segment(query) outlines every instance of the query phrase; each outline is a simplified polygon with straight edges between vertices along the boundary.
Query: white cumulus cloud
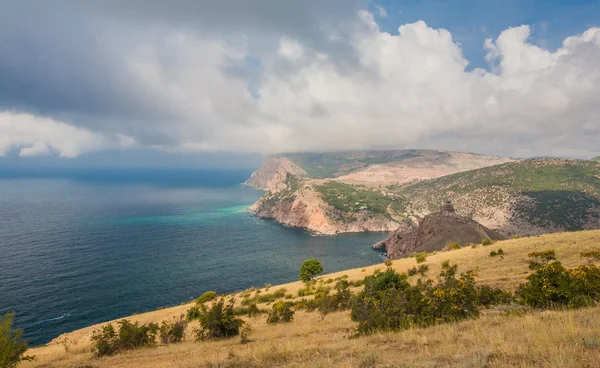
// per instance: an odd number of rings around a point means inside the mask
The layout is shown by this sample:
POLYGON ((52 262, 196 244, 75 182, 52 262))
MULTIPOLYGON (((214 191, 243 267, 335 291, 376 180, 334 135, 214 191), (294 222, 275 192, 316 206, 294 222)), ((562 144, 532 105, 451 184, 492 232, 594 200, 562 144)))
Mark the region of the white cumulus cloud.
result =
MULTIPOLYGON (((93 103, 80 112, 67 102, 60 106, 61 117, 48 118, 5 112, 0 114, 0 152, 18 148, 21 155, 56 153, 69 157, 90 151, 130 147, 154 148, 171 151, 224 151, 269 153, 293 151, 325 151, 359 149, 420 148, 438 148, 517 156, 548 155, 584 156, 598 153, 600 135, 600 28, 591 28, 582 34, 567 38, 557 50, 547 50, 530 42, 530 28, 526 25, 507 29, 494 39, 487 39, 483 45, 490 68, 470 70, 460 47, 448 30, 432 28, 423 21, 401 25, 394 34, 382 31, 371 12, 359 11, 354 18, 314 25, 319 31, 320 39, 295 36, 293 32, 277 34, 241 30, 227 34, 205 32, 160 23, 142 24, 144 31, 132 32, 116 20, 94 36, 95 51, 103 55, 102 68, 110 78, 95 77, 88 83, 98 83, 102 88, 90 88, 93 103)), ((67 101, 88 101, 74 91, 60 95, 67 101)), ((78 69, 72 83, 85 80, 82 69, 78 69)))
POLYGON ((20 156, 34 156, 55 153, 62 157, 74 157, 82 153, 106 149, 112 149, 120 147, 131 147, 135 144, 132 138, 120 135, 116 136, 114 140, 110 140, 100 135, 85 129, 79 128, 69 124, 49 118, 40 117, 29 114, 22 113, 0 112, 0 156, 4 156, 10 150, 17 149, 20 156))

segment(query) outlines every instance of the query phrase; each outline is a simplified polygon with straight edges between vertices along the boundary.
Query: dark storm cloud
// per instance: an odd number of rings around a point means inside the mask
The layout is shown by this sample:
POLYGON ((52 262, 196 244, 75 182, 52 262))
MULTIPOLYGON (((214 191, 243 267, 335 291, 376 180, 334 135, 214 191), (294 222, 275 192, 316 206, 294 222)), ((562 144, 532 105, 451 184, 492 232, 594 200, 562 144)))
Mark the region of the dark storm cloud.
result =
MULTIPOLYGON (((183 32, 209 37, 224 38, 251 34, 248 44, 251 52, 274 51, 281 35, 290 35, 318 49, 327 50, 334 55, 338 52, 341 60, 350 60, 342 54, 352 51, 342 45, 334 46, 322 36, 322 24, 339 23, 353 16, 361 1, 282 1, 278 0, 176 1, 139 0, 121 1, 34 1, 0 2, 0 109, 40 114, 70 121, 77 120, 77 125, 99 131, 112 131, 125 124, 151 124, 147 121, 156 121, 164 125, 181 118, 177 109, 136 86, 124 64, 123 57, 131 47, 144 42, 151 42, 160 46, 160 29, 179 29, 183 32)), ((255 89, 260 71, 254 66, 232 61, 230 65, 223 65, 223 71, 232 71, 231 78, 246 79, 250 89, 255 89)), ((170 130, 167 126, 154 133, 137 128, 138 136, 147 143, 170 143, 170 130)), ((167 54, 162 52, 161 57, 166 58, 167 54)))

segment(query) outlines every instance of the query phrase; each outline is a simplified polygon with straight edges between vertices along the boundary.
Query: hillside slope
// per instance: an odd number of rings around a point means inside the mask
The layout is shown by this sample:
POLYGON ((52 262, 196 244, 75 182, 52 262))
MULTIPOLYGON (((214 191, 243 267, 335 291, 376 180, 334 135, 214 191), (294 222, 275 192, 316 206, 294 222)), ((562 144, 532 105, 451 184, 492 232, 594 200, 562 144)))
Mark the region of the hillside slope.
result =
MULTIPOLYGON (((600 359, 600 307, 562 312, 547 311, 507 315, 501 307, 485 311, 480 319, 422 329, 417 329, 396 333, 383 333, 351 339, 352 325, 348 312, 338 312, 322 319, 317 313, 298 312, 293 323, 273 326, 266 324, 264 316, 247 319, 253 329, 250 344, 241 345, 238 339, 196 343, 189 337, 184 343, 134 351, 111 357, 93 359, 89 350, 91 332, 103 325, 93 326, 61 336, 47 346, 32 349, 27 353, 36 355, 36 361, 23 364, 23 367, 221 367, 385 367, 406 366, 437 367, 441 366, 458 367, 504 367, 508 366, 531 367, 593 367, 600 359)), ((600 231, 583 231, 501 241, 490 247, 467 248, 427 256, 430 276, 439 273, 441 261, 448 260, 459 265, 459 272, 477 268, 480 276, 477 283, 513 290, 530 272, 526 261, 528 252, 555 249, 557 256, 566 267, 573 267, 582 263, 579 253, 597 249, 600 242, 600 231), (490 249, 504 249, 504 258, 489 257, 490 249)), ((158 322, 178 316, 194 305, 190 303, 183 305, 128 317, 131 321, 158 322)), ((383 266, 382 264, 318 277, 323 280, 347 275, 350 281, 360 280, 383 266)), ((405 272, 416 265, 414 257, 394 260, 391 266, 399 272, 405 272)), ((295 295, 303 285, 301 281, 272 287, 273 289, 286 288, 287 292, 295 295)))
POLYGON ((535 159, 504 164, 451 175, 406 186, 388 189, 405 200, 406 212, 409 216, 419 217, 425 214, 438 211, 443 201, 450 200, 459 214, 469 217, 506 236, 521 235, 532 235, 551 232, 600 228, 600 164, 583 160, 535 159))

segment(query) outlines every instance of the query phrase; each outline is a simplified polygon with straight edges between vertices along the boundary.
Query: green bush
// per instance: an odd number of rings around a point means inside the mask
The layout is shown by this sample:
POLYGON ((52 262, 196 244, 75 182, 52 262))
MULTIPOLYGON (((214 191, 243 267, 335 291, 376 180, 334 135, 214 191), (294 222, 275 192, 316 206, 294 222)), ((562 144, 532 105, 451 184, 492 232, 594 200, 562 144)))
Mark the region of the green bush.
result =
POLYGON ((118 328, 117 332, 111 323, 102 327, 101 331, 95 330, 92 335, 93 344, 92 349, 94 356, 99 357, 109 355, 113 355, 120 352, 148 346, 152 346, 156 344, 156 335, 159 329, 158 325, 154 323, 144 324, 139 324, 138 322, 132 323, 128 320, 122 320, 117 322, 118 328))
POLYGON ((420 252, 415 255, 416 262, 419 263, 424 263, 426 261, 427 257, 427 252, 420 252))
POLYGON ((490 286, 481 286, 477 288, 479 304, 487 307, 500 304, 509 304, 515 300, 513 293, 509 291, 505 291, 501 289, 489 287, 490 286))
POLYGON ((290 302, 279 301, 273 304, 272 309, 268 314, 267 321, 268 324, 284 323, 288 323, 292 321, 294 317, 295 312, 290 308, 295 304, 290 302))
POLYGON ((484 246, 488 246, 492 244, 492 240, 489 238, 484 238, 481 243, 484 246))
POLYGON ((446 246, 446 250, 450 251, 451 250, 456 250, 461 249, 461 247, 460 243, 456 242, 451 242, 446 246))
POLYGON ((185 330, 187 326, 187 321, 185 320, 183 314, 177 320, 174 316, 172 321, 162 321, 159 330, 159 338, 162 344, 177 343, 183 341, 185 337, 185 330))
POLYGON ((583 258, 588 258, 589 263, 572 269, 566 269, 556 258, 554 250, 530 253, 529 267, 536 272, 527 277, 527 282, 520 285, 517 291, 517 295, 524 304, 537 308, 568 307, 576 308, 591 305, 600 301, 600 269, 595 264, 594 253, 585 252, 581 254, 583 258))
POLYGON ((478 295, 474 280, 476 275, 474 271, 469 271, 456 278, 457 266, 444 262, 436 284, 431 280, 419 279, 414 285, 409 282, 407 274, 397 274, 392 268, 375 276, 370 276, 365 279, 365 287, 353 300, 351 306, 351 317, 353 321, 358 322, 357 333, 364 334, 379 330, 399 330, 457 321, 478 316, 478 295))
POLYGON ((316 308, 322 316, 337 311, 349 309, 353 295, 349 288, 351 284, 346 280, 339 280, 335 286, 335 293, 330 295, 329 293, 323 294, 317 294, 315 297, 316 308))
POLYGON ((312 280, 317 275, 323 272, 323 267, 320 261, 316 259, 310 259, 303 262, 300 268, 300 273, 299 277, 303 282, 307 282, 312 280))
POLYGON ((420 264, 419 267, 412 267, 414 268, 408 270, 408 276, 414 276, 419 275, 423 278, 426 277, 426 274, 429 270, 429 266, 426 264, 420 264))
POLYGON ((494 257, 498 255, 496 251, 491 251, 489 255, 490 257, 494 257))
POLYGON ((269 303, 273 302, 278 299, 284 298, 286 295, 286 288, 282 288, 277 290, 272 293, 262 294, 257 294, 251 298, 246 298, 242 299, 241 304, 245 306, 246 305, 265 303, 269 303))
POLYGON ((196 300, 196 304, 201 305, 199 304, 203 304, 206 302, 211 301, 217 298, 217 293, 214 291, 208 291, 204 293, 196 300))
POLYGON ((315 294, 315 288, 311 283, 307 283, 307 284, 305 287, 298 290, 298 297, 302 297, 311 295, 315 294))
POLYGON ((32 361, 35 357, 24 355, 28 348, 28 343, 22 338, 23 330, 19 329, 13 329, 14 313, 5 313, 0 320, 0 367, 13 368, 23 361, 32 361))
POLYGON ((298 301, 294 302, 293 303, 293 304, 296 310, 305 310, 309 312, 315 311, 318 307, 315 299, 308 299, 304 298, 298 301))
POLYGON ((258 308, 257 303, 253 303, 246 306, 243 306, 235 309, 234 313, 237 315, 246 315, 251 318, 267 312, 265 310, 258 308))
MULTIPOLYGON (((200 327, 194 330, 196 341, 211 339, 220 339, 233 337, 239 335, 240 328, 244 325, 244 321, 235 314, 234 305, 234 300, 230 299, 226 306, 224 298, 221 298, 209 308, 205 305, 201 305, 196 312, 193 313, 200 323, 200 327)), ((188 310, 188 316, 190 315, 188 310)))
POLYGON ((385 266, 390 267, 394 264, 393 263, 390 259, 388 259, 384 262, 385 266))

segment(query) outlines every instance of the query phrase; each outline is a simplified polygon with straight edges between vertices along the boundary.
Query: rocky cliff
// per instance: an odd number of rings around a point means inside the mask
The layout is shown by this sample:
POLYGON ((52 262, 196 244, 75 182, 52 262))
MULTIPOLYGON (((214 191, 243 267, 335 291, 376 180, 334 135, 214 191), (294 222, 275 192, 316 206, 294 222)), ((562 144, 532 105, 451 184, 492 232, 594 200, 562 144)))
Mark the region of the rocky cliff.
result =
POLYGON ((269 158, 263 163, 259 169, 252 173, 249 179, 243 184, 257 189, 267 191, 274 189, 274 187, 281 184, 285 179, 281 173, 289 173, 303 177, 307 175, 305 171, 301 167, 285 157, 274 156, 269 158))
POLYGON ((259 217, 272 219, 286 226, 304 228, 316 233, 330 235, 348 232, 379 231, 392 231, 398 227, 398 222, 382 214, 374 214, 366 209, 358 211, 352 214, 351 218, 346 216, 324 201, 321 194, 310 181, 297 176, 286 171, 280 167, 273 175, 269 181, 269 191, 249 208, 259 217))
POLYGON ((480 244, 484 238, 489 238, 492 240, 500 240, 505 238, 496 232, 487 228, 475 221, 458 215, 452 211, 443 211, 425 216, 415 225, 409 222, 404 223, 385 240, 374 245, 373 248, 386 251, 387 257, 391 259, 403 257, 415 252, 427 251, 428 252, 441 250, 451 242, 456 242, 462 245, 466 245, 472 243, 480 244))

